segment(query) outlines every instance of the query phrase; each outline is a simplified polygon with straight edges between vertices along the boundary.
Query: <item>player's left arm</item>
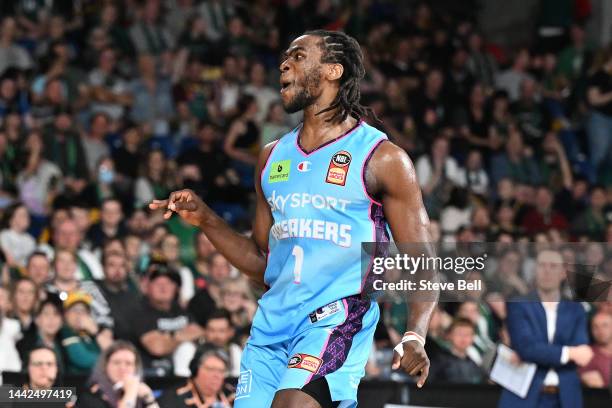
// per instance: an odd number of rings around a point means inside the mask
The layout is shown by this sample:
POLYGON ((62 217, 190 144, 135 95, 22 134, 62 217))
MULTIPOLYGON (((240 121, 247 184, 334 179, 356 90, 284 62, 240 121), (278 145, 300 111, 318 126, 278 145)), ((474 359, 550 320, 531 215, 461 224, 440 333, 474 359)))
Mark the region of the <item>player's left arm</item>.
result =
MULTIPOLYGON (((380 199, 383 205, 383 210, 395 242, 402 251, 401 244, 410 244, 430 256, 435 255, 428 230, 429 219, 424 206, 420 189, 413 164, 405 151, 389 141, 384 141, 374 152, 368 164, 366 175, 366 183, 369 194, 380 199)), ((392 365, 394 369, 401 367, 410 375, 419 375, 417 386, 422 387, 428 375, 430 363, 423 346, 419 341, 405 341, 402 345, 404 353, 402 357, 395 351, 392 365)), ((407 331, 413 332, 425 339, 431 315, 435 307, 438 293, 427 294, 425 302, 422 295, 418 301, 409 302, 410 312, 407 331)))

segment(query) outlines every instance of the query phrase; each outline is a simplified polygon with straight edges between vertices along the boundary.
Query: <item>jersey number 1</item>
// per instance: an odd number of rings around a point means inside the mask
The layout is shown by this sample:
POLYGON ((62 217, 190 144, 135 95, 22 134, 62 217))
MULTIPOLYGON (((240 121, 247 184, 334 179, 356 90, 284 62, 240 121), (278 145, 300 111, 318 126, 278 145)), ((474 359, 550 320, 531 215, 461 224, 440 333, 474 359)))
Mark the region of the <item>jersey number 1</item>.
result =
POLYGON ((301 284, 301 275, 303 263, 304 253, 303 248, 297 245, 293 249, 292 254, 295 258, 294 271, 294 284, 301 284))

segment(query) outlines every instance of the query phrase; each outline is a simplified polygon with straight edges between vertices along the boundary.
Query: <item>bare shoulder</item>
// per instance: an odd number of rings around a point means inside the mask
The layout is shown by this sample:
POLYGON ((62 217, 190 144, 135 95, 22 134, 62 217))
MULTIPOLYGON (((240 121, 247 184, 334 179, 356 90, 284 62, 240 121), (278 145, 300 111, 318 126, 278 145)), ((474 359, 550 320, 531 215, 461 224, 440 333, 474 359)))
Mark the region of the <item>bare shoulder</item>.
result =
POLYGON ((368 164, 366 175, 366 181, 368 190, 372 195, 379 194, 384 190, 388 190, 392 185, 410 185, 416 183, 416 175, 413 163, 406 151, 390 141, 385 140, 374 151, 368 164))

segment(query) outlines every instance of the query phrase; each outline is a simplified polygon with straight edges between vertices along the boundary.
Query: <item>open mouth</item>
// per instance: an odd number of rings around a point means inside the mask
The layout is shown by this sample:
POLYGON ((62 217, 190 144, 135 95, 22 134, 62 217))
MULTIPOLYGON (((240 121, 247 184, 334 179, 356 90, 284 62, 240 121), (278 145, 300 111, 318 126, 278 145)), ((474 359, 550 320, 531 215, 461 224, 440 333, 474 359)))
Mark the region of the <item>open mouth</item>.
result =
POLYGON ((281 81, 281 93, 286 91, 292 84, 292 82, 290 81, 281 81))

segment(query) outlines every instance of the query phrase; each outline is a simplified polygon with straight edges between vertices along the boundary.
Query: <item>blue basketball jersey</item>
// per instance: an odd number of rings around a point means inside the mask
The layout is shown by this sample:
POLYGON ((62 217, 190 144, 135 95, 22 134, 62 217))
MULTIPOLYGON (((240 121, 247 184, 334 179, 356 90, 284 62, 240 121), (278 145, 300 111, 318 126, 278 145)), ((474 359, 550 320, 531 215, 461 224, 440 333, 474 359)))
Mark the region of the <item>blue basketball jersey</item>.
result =
POLYGON ((309 153, 304 152, 299 143, 300 126, 287 134, 276 143, 261 173, 261 186, 273 216, 273 225, 269 234, 269 251, 264 279, 269 289, 259 301, 259 306, 252 326, 250 343, 260 345, 271 344, 293 338, 311 322, 308 316, 318 309, 335 301, 362 292, 361 243, 377 241, 388 232, 381 205, 366 193, 364 176, 365 166, 375 148, 386 139, 386 135, 361 120, 355 127, 343 135, 309 153))

